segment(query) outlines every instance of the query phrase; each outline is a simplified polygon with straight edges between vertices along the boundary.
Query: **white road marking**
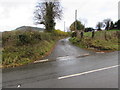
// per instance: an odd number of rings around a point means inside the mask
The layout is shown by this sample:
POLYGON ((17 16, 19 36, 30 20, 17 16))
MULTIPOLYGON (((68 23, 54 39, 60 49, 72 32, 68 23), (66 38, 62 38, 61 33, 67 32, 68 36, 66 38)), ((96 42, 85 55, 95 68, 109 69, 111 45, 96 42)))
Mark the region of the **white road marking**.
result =
POLYGON ((34 63, 46 62, 49 60, 47 59, 44 60, 34 61, 34 63))
POLYGON ((65 56, 63 57, 59 57, 55 59, 61 59, 70 58, 72 56, 65 56))
POLYGON ((59 77, 58 76, 59 81, 60 79, 64 79, 72 77, 78 76, 91 73, 100 71, 110 69, 115 68, 119 66, 120 66, 120 65, 114 65, 116 66, 112 66, 99 69, 89 71, 80 73, 70 75, 59 77))
POLYGON ((74 56, 67 56, 63 57, 57 57, 56 59, 61 61, 64 60, 74 59, 76 57, 74 56))
POLYGON ((106 53, 104 52, 95 52, 98 53, 106 53))
POLYGON ((84 54, 77 56, 67 56, 59 57, 55 58, 62 61, 63 60, 75 59, 74 58, 89 56, 91 54, 87 53, 85 54, 84 54))
POLYGON ((85 54, 82 55, 84 56, 89 56, 91 54, 87 53, 85 54))
MULTIPOLYGON (((87 53, 85 54, 84 54, 80 56, 69 56, 59 57, 55 58, 61 61, 72 59, 77 58, 75 57, 80 57, 89 56, 89 54, 87 53)), ((49 61, 49 59, 43 59, 45 60, 39 60, 33 62, 35 63, 40 63, 49 61)))

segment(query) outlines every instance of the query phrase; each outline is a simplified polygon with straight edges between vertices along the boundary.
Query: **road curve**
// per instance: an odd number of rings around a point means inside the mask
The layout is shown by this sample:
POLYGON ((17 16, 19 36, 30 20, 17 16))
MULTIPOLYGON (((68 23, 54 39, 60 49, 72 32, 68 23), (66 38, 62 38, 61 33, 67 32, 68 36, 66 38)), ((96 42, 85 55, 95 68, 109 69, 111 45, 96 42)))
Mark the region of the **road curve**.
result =
POLYGON ((65 58, 63 57, 68 58, 70 58, 68 57, 72 58, 86 56, 91 54, 92 55, 96 53, 94 52, 82 49, 73 45, 69 42, 69 38, 65 38, 67 39, 63 39, 59 40, 54 50, 49 56, 45 57, 45 59, 54 60, 55 60, 59 58, 65 58))
POLYGON ((53 52, 48 56, 44 59, 48 59, 52 61, 50 62, 45 62, 39 63, 23 66, 17 67, 15 68, 3 69, 3 78, 2 87, 5 88, 18 88, 16 87, 23 88, 118 88, 118 52, 100 53, 98 53, 81 49, 71 44, 68 40, 68 37, 67 39, 63 39, 59 41, 53 52), (88 54, 90 55, 85 56, 83 55, 88 54), (64 77, 69 77, 67 78, 63 78, 64 77))

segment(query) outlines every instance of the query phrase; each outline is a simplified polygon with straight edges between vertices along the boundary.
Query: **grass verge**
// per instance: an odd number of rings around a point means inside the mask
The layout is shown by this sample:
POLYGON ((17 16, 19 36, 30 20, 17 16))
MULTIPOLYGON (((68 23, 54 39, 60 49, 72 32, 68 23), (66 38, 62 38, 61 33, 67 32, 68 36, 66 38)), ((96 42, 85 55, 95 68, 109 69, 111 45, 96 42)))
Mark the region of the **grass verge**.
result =
POLYGON ((120 30, 109 30, 111 31, 107 30, 109 31, 99 31, 95 32, 95 35, 93 39, 92 36, 92 32, 88 32, 84 33, 84 37, 82 39, 74 37, 72 38, 70 38, 70 40, 73 44, 82 48, 92 49, 90 48, 94 49, 93 48, 97 50, 101 50, 106 51, 107 50, 108 51, 112 50, 110 51, 120 50, 119 46, 120 44, 119 35, 120 37, 120 30))
POLYGON ((3 43, 2 52, 2 66, 3 68, 10 67, 14 67, 28 64, 32 63, 37 60, 39 60, 46 56, 46 55, 50 54, 50 53, 58 40, 62 38, 64 38, 68 36, 68 34, 59 30, 56 30, 52 33, 46 33, 37 31, 29 30, 31 31, 27 30, 29 31, 17 31, 3 32, 2 39, 2 45, 3 43))

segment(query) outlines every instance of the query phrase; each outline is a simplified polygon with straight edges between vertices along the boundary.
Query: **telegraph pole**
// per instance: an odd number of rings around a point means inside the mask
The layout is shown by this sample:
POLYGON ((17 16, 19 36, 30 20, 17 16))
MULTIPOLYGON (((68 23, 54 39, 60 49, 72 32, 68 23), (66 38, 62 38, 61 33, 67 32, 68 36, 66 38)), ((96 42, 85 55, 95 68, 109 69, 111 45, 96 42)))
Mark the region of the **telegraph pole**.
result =
POLYGON ((65 20, 64 22, 64 33, 65 31, 65 20))
POLYGON ((118 3, 118 21, 120 18, 120 0, 118 3))
POLYGON ((77 21, 76 23, 77 19, 77 10, 75 10, 75 32, 77 29, 77 21))
POLYGON ((75 20, 77 20, 77 10, 75 10, 75 20))

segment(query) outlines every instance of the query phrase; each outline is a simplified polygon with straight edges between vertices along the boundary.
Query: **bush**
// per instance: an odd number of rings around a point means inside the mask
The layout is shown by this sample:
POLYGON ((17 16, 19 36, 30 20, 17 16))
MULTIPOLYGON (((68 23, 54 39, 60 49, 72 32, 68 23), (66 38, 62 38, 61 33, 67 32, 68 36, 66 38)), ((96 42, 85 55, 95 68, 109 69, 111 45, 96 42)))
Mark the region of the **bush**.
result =
POLYGON ((71 35, 71 37, 77 37, 77 33, 75 32, 74 31, 71 35))

